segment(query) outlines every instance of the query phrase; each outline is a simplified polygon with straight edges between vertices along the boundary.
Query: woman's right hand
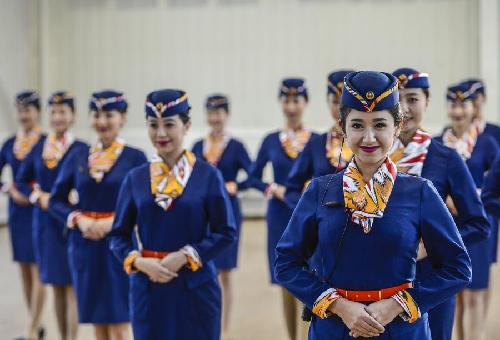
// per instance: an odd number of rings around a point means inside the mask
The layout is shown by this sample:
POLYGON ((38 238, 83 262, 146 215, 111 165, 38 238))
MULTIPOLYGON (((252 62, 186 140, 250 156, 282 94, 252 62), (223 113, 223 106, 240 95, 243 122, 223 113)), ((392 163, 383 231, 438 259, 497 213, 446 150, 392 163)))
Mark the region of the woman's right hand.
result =
POLYGON ((17 204, 21 206, 29 206, 30 204, 28 197, 25 196, 18 190, 13 186, 11 186, 9 190, 9 194, 13 201, 17 204))
POLYGON ((145 273, 151 281, 159 283, 167 283, 178 276, 178 274, 168 269, 162 265, 160 259, 152 258, 145 258, 140 256, 135 259, 133 266, 138 270, 145 273))
POLYGON ((285 197, 286 189, 286 187, 278 184, 273 192, 273 196, 281 201, 284 201, 285 197))
POLYGON ((92 218, 88 217, 84 215, 79 215, 76 220, 76 224, 84 237, 88 239, 95 240, 99 240, 100 238, 94 227, 96 222, 96 220, 92 218))
POLYGON ((364 337, 375 337, 384 332, 386 329, 365 310, 366 306, 363 304, 356 302, 350 301, 344 298, 338 298, 329 308, 329 310, 340 317, 346 326, 355 334, 364 337))

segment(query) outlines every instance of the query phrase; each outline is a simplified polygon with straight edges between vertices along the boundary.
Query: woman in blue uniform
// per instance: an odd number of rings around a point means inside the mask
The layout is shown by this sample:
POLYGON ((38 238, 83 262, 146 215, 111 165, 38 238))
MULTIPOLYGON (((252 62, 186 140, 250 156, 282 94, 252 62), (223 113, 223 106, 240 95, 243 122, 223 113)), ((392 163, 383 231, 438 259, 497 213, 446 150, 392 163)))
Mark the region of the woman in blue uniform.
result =
POLYGON ((132 169, 147 162, 144 153, 125 144, 124 140, 118 137, 119 132, 125 121, 127 103, 122 93, 114 91, 101 91, 93 94, 90 103, 90 114, 91 124, 98 136, 98 142, 81 152, 73 152, 63 162, 53 189, 50 195, 49 211, 69 228, 68 239, 68 252, 70 269, 77 298, 79 319, 80 323, 90 323, 94 325, 95 335, 98 340, 128 339, 129 333, 128 279, 121 266, 110 250, 106 236, 111 229, 118 192, 125 175, 132 169), (73 188, 77 192, 79 202, 75 205, 70 205, 67 197, 73 188))
MULTIPOLYGON (((473 180, 465 164, 455 150, 449 148, 433 139, 421 126, 429 101, 429 75, 411 68, 400 68, 393 72, 399 83, 399 100, 404 118, 401 132, 390 151, 391 158, 398 168, 398 171, 430 180, 444 201, 449 197, 455 202, 455 220, 465 245, 468 247, 488 237, 490 228, 487 220, 473 180)), ((429 311, 429 322, 433 340, 446 340, 451 339, 455 309, 455 296, 429 311)), ((425 249, 421 247, 417 264, 417 280, 421 280, 434 273, 431 261, 425 254, 425 249)))
MULTIPOLYGON (((481 190, 485 173, 490 169, 498 152, 496 143, 492 137, 484 133, 478 135, 476 127, 472 122, 474 111, 473 101, 475 94, 467 84, 462 83, 458 85, 449 87, 447 92, 448 114, 451 124, 437 140, 449 147, 454 148, 465 162, 471 174, 478 192, 481 190)), ((458 307, 456 320, 459 339, 479 339, 485 330, 487 297, 487 291, 489 284, 490 267, 492 262, 492 237, 479 242, 468 248, 469 254, 471 258, 473 274, 471 283, 464 291, 459 294, 457 302, 458 307)), ((450 202, 450 211, 456 210, 450 202)))
POLYGON ((327 84, 327 101, 333 121, 333 125, 329 131, 315 138, 311 138, 293 165, 288 177, 286 184, 286 201, 294 208, 298 201, 307 183, 313 178, 337 172, 345 167, 349 162, 352 157, 352 152, 343 142, 343 137, 341 129, 338 124, 340 113, 340 99, 343 81, 345 76, 355 70, 340 70, 332 72, 328 75, 327 84))
POLYGON ((218 94, 208 97, 206 102, 207 118, 207 122, 211 129, 207 137, 196 142, 193 147, 192 151, 198 159, 203 159, 220 170, 225 182, 225 186, 229 194, 231 204, 235 219, 237 230, 237 241, 214 258, 214 262, 219 272, 219 278, 222 288, 222 338, 224 339, 229 331, 229 323, 233 294, 231 272, 237 265, 240 229, 241 229, 242 217, 240 202, 237 196, 239 191, 246 189, 247 181, 237 181, 237 176, 240 170, 244 170, 248 174, 251 163, 251 161, 245 146, 238 140, 230 136, 226 130, 226 127, 229 116, 229 102, 227 97, 223 95, 218 94))
POLYGON ((348 146, 353 150, 354 158, 343 172, 314 179, 302 197, 277 247, 276 274, 278 281, 309 306, 315 314, 309 332, 309 339, 346 339, 377 336, 381 339, 431 339, 426 311, 451 297, 468 283, 471 277, 470 260, 452 218, 431 182, 425 179, 398 173, 395 165, 388 156, 390 148, 399 132, 402 116, 398 102, 398 84, 395 77, 386 73, 364 71, 351 73, 345 80, 342 92, 341 123, 348 146), (420 281, 415 280, 417 251, 420 238, 424 242, 428 255, 437 270, 432 275, 420 281), (315 251, 319 252, 322 267, 320 278, 302 267, 315 251))
POLYGON ((165 89, 150 93, 147 97, 145 107, 149 137, 157 153, 149 163, 135 169, 126 176, 120 191, 110 245, 113 251, 130 275, 130 301, 133 332, 135 340, 154 340, 173 339, 180 340, 203 339, 218 340, 220 336, 221 309, 221 299, 216 270, 213 260, 235 241, 236 230, 229 199, 224 186, 224 181, 219 171, 183 148, 183 140, 190 127, 189 105, 186 93, 179 90, 165 89))
POLYGON ((473 102, 474 106, 473 123, 476 127, 479 134, 484 133, 494 138, 498 145, 500 145, 500 126, 494 124, 490 122, 486 122, 483 112, 483 108, 487 98, 486 93, 486 86, 482 80, 473 78, 465 81, 464 84, 468 85, 469 91, 473 92, 474 97, 473 102))
MULTIPOLYGON (((269 200, 266 217, 268 230, 267 242, 268 260, 271 279, 272 284, 277 283, 273 270, 275 255, 275 247, 285 228, 292 214, 292 210, 285 202, 285 185, 289 172, 300 153, 313 134, 310 129, 304 127, 302 117, 308 101, 308 93, 303 79, 297 78, 290 78, 282 80, 279 97, 285 118, 285 128, 271 133, 264 138, 256 159, 251 168, 250 174, 252 186, 264 193, 269 200), (268 163, 272 164, 274 180, 271 184, 262 181, 263 170, 268 163)), ((298 305, 295 299, 286 289, 282 289, 283 305, 288 333, 290 339, 296 339, 298 305)))
POLYGON ((66 92, 56 92, 49 99, 50 123, 53 131, 46 137, 42 137, 23 161, 16 177, 17 185, 24 195, 29 196, 30 203, 34 205, 33 216, 33 237, 35 256, 42 283, 52 285, 53 289, 56 315, 61 339, 76 339, 78 319, 76 303, 69 269, 67 251, 67 243, 63 232, 65 227, 63 223, 57 220, 49 214, 48 207, 49 195, 63 161, 72 152, 84 152, 86 144, 75 139, 73 134, 69 130, 75 120, 74 103, 74 97, 66 92), (34 187, 31 183, 36 182, 34 187))
MULTIPOLYGON (((13 185, 4 182, 0 183, 1 191, 9 196, 8 222, 14 261, 19 263, 21 272, 24 295, 30 314, 30 321, 27 339, 34 339, 43 336, 43 331, 40 327, 43 307, 45 299, 45 290, 40 281, 38 269, 36 265, 32 235, 32 207, 27 197, 13 185)), ((14 179, 18 172, 21 163, 42 136, 39 125, 40 107, 40 101, 38 93, 33 91, 25 91, 17 94, 16 101, 17 119, 21 128, 16 135, 5 141, 0 152, 0 176, 4 166, 9 165, 14 179)))

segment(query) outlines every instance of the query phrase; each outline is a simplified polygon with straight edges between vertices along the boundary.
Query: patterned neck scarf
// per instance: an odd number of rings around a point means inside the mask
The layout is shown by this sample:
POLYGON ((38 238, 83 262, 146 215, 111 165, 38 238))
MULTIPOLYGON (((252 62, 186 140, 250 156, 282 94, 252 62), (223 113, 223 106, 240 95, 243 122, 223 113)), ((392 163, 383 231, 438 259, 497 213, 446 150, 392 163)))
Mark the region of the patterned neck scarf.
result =
POLYGON ((189 151, 184 151, 183 155, 177 162, 171 170, 159 155, 154 155, 150 163, 151 191, 157 204, 165 210, 169 209, 175 199, 181 196, 191 176, 196 159, 195 155, 189 151))
POLYGON ((327 134, 326 145, 326 156, 332 166, 338 169, 344 169, 351 160, 353 156, 353 152, 347 145, 343 145, 343 140, 342 133, 338 126, 334 126, 327 134))
POLYGON ((343 194, 345 203, 345 207, 351 211, 353 222, 362 226, 364 233, 370 232, 373 224, 374 218, 381 218, 385 209, 392 191, 397 174, 397 170, 395 165, 388 156, 386 159, 374 174, 368 183, 365 182, 361 173, 356 165, 354 158, 348 165, 343 176, 343 194))
POLYGON ((61 139, 57 139, 57 138, 55 133, 50 133, 45 140, 42 154, 42 158, 46 167, 50 169, 54 169, 58 164, 74 141, 74 136, 69 132, 65 132, 61 139))
POLYGON ((204 139, 203 146, 203 153, 204 157, 208 162, 214 166, 217 165, 228 144, 230 140, 229 135, 225 134, 219 136, 215 136, 210 134, 204 139))
POLYGON ((466 161, 470 158, 477 140, 477 129, 475 126, 471 126, 468 132, 464 133, 461 138, 457 138, 453 132, 452 128, 446 129, 442 136, 443 142, 446 146, 450 147, 456 150, 463 160, 466 161))
POLYGON ((418 128, 410 143, 405 147, 399 138, 395 140, 389 153, 392 161, 396 163, 399 172, 401 172, 420 177, 422 172, 424 161, 425 161, 429 146, 431 143, 431 136, 426 132, 418 128))
POLYGON ((13 148, 14 155, 17 160, 23 160, 33 147, 38 141, 41 135, 41 129, 38 127, 34 127, 30 132, 26 133, 23 131, 18 131, 15 138, 13 148))
POLYGON ((473 126, 475 127, 477 135, 479 135, 483 133, 486 127, 486 121, 483 119, 475 119, 473 122, 473 126))
POLYGON ((279 135, 280 141, 285 152, 289 157, 293 159, 297 158, 300 152, 301 152, 308 141, 311 135, 311 130, 306 128, 301 127, 300 129, 294 130, 290 128, 286 128, 281 131, 279 135))
POLYGON ((101 142, 96 143, 91 147, 88 159, 89 173, 92 178, 99 184, 102 180, 105 173, 109 172, 121 154, 125 146, 125 141, 120 138, 116 138, 113 142, 108 148, 104 149, 101 142))

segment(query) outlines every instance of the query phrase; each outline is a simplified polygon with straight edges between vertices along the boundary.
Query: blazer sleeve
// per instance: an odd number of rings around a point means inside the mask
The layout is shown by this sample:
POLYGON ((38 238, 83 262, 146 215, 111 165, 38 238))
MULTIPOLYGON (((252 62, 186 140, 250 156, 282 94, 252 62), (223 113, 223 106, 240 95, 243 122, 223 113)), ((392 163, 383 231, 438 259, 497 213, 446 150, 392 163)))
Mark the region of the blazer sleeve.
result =
POLYGON ((451 215, 436 190, 430 182, 425 180, 421 188, 420 209, 420 226, 421 236, 430 259, 435 269, 434 274, 419 282, 414 282, 414 287, 407 290, 417 305, 422 314, 450 298, 467 286, 472 277, 471 262, 456 226, 451 215))

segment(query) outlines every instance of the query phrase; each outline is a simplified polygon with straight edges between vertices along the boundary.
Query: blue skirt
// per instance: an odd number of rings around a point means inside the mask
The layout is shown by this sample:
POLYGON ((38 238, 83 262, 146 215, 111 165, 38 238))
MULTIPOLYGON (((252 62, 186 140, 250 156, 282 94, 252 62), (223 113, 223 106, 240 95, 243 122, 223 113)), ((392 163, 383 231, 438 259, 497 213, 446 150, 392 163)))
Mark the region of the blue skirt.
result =
POLYGON ((230 198, 232 209, 234 216, 236 224, 237 232, 237 236, 235 241, 231 245, 226 248, 220 253, 214 257, 214 262, 217 269, 222 270, 228 270, 233 269, 237 267, 237 263, 239 248, 240 233, 241 229, 242 219, 242 214, 239 199, 236 197, 231 196, 230 198))
POLYGON ((168 283, 164 284, 151 282, 144 273, 135 273, 131 275, 131 288, 130 299, 132 327, 135 340, 162 340, 166 339, 187 340, 197 339, 208 340, 220 340, 221 306, 221 293, 216 277, 211 277, 195 287, 189 287, 180 271, 180 276, 168 283))
MULTIPOLYGON (((412 340, 432 340, 427 315, 426 313, 415 322, 411 324, 403 320, 399 317, 396 317, 392 322, 385 326, 385 332, 372 339, 385 340, 393 340, 397 339, 412 340)), ((356 339, 349 336, 349 330, 338 316, 333 316, 326 319, 321 319, 315 316, 312 320, 308 335, 308 340, 328 340, 332 339, 339 340, 356 339)))
POLYGON ((486 239, 481 241, 471 246, 467 249, 471 260, 472 266, 472 280, 467 289, 486 289, 489 285, 490 269, 492 262, 492 235, 486 239))
POLYGON ((79 322, 96 324, 105 323, 118 323, 129 322, 128 289, 128 277, 124 270, 122 265, 115 257, 109 248, 107 239, 96 241, 85 239, 78 230, 74 230, 69 233, 68 242, 68 254, 71 274, 78 304, 79 322))
POLYGON ((293 211, 283 202, 273 198, 269 202, 267 212, 267 226, 268 230, 267 237, 268 266, 270 273, 271 283, 276 284, 278 283, 274 274, 274 264, 276 256, 276 247, 284 231, 285 230, 292 215, 293 211))
POLYGON ((32 233, 32 214, 33 210, 32 206, 20 206, 16 204, 11 200, 9 202, 9 212, 8 219, 9 231, 14 261, 22 263, 35 263, 35 258, 32 233))
POLYGON ((59 285, 71 285, 72 283, 68 260, 67 240, 64 236, 64 226, 55 219, 46 211, 42 211, 39 207, 35 207, 33 211, 33 240, 36 262, 39 269, 41 281, 46 284, 59 285))
MULTIPOLYGON (((456 299, 455 295, 444 302, 428 311, 428 318, 433 340, 450 340, 452 336, 452 332, 454 321, 456 299)), ((416 281, 421 281, 434 274, 435 271, 429 258, 426 258, 417 262, 416 281)))

